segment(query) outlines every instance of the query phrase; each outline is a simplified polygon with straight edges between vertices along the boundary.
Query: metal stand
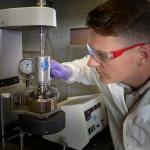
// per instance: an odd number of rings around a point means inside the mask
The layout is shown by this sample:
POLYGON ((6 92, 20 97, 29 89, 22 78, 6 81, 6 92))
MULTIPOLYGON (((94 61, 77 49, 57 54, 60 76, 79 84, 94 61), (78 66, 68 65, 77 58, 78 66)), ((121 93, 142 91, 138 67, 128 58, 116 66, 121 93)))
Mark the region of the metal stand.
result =
POLYGON ((5 140, 4 133, 5 135, 4 126, 4 112, 3 108, 4 110, 3 103, 3 98, 4 97, 0 96, 0 110, 1 114, 0 115, 1 119, 0 117, 1 121, 0 119, 1 127, 1 137, 2 149, 6 148, 5 147, 5 140))
POLYGON ((68 150, 68 148, 67 144, 63 144, 63 150, 68 150))
MULTIPOLYGON (((23 114, 18 115, 18 120, 20 125, 18 127, 16 124, 15 128, 12 129, 6 133, 5 132, 5 122, 4 105, 4 100, 5 100, 11 97, 9 93, 3 93, 1 94, 0 95, 0 114, 1 136, 2 149, 5 149, 6 147, 6 142, 11 139, 12 139, 17 136, 19 136, 20 142, 20 150, 24 150, 24 137, 25 133, 38 134, 39 136, 39 134, 43 135, 44 134, 50 134, 58 132, 63 129, 64 129, 65 125, 65 115, 64 111, 60 110, 52 115, 48 118, 42 120, 38 118, 34 118, 27 115, 23 115, 23 114), (13 130, 18 130, 17 134, 6 139, 6 135, 13 130)), ((63 142, 62 144, 63 148, 63 150, 67 150, 67 144, 63 142)))
POLYGON ((19 134, 20 138, 20 150, 24 150, 24 138, 25 132, 23 132, 20 128, 20 136, 19 134))
MULTIPOLYGON (((6 135, 5 130, 5 124, 4 109, 4 99, 9 98, 10 98, 10 94, 8 93, 2 93, 0 96, 0 118, 1 132, 1 137, 2 149, 5 149, 6 147, 6 143, 8 140, 6 142, 5 137, 5 133, 6 135)), ((13 130, 18 129, 20 130, 19 136, 20 138, 20 149, 23 150, 24 148, 24 135, 25 133, 18 127, 17 127, 13 130)), ((10 137, 9 140, 19 135, 17 133, 17 135, 10 137)))

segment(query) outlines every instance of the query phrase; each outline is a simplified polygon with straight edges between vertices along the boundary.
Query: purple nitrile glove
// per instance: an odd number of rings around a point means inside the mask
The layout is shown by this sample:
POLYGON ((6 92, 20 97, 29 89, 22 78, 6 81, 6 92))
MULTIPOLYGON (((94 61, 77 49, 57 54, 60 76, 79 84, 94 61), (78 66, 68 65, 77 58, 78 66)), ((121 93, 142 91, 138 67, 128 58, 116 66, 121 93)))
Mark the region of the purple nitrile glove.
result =
POLYGON ((50 63, 51 72, 50 73, 51 77, 59 79, 67 80, 72 74, 72 71, 70 67, 69 69, 69 67, 62 64, 54 60, 51 60, 50 63))

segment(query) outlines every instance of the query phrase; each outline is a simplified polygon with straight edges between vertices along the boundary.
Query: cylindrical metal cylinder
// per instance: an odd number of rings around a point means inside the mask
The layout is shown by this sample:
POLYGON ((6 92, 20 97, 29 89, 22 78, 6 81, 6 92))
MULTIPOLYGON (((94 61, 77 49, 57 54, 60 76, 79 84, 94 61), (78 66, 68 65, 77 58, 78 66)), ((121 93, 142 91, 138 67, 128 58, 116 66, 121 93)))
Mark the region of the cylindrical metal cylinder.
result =
POLYGON ((40 113, 54 112, 57 108, 57 103, 55 98, 50 98, 52 99, 32 99, 27 102, 27 104, 29 108, 29 109, 31 112, 40 113))
POLYGON ((50 85, 51 78, 50 75, 50 56, 41 56, 37 57, 35 62, 36 68, 36 80, 38 85, 42 86, 46 85, 50 85))

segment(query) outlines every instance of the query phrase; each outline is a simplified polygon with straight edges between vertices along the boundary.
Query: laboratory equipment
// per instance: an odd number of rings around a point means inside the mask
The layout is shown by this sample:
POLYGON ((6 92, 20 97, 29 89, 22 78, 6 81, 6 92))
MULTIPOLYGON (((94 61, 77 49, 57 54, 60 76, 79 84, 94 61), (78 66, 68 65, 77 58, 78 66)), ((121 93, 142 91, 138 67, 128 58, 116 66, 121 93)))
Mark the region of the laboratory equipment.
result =
MULTIPOLYGON (((21 60, 19 66, 21 73, 23 73, 23 75, 25 75, 27 81, 31 79, 28 77, 32 76, 32 83, 30 80, 26 85, 27 85, 25 93, 26 99, 26 104, 25 104, 27 108, 23 110, 21 109, 23 112, 24 113, 29 114, 30 116, 32 111, 32 116, 41 118, 46 117, 51 111, 51 113, 57 111, 57 102, 56 102, 59 96, 59 93, 57 88, 51 84, 50 69, 50 56, 38 56, 40 57, 36 57, 34 61, 28 58, 21 60), (45 115, 43 114, 44 112, 45 114, 45 115), (31 86, 29 85, 32 84, 31 86)), ((18 104, 18 111, 20 114, 20 106, 18 104)), ((16 112, 17 112, 17 108, 15 104, 14 107, 16 112)))
MULTIPOLYGON (((0 10, 0 62, 0 99, 2 103, 1 107, 5 108, 0 110, 8 111, 9 109, 9 113, 1 113, 1 124, 4 129, 6 122, 6 118, 10 116, 11 120, 12 114, 14 114, 19 123, 19 128, 21 128, 21 141, 23 141, 23 132, 27 132, 33 134, 39 135, 55 133, 63 129, 65 125, 65 113, 57 107, 57 100, 59 96, 59 92, 56 87, 52 85, 50 75, 50 56, 45 56, 45 47, 46 35, 49 27, 56 27, 56 14, 54 8, 45 7, 47 1, 43 0, 37 0, 37 6, 33 7, 9 8, 0 10), (40 37, 40 55, 34 59, 28 58, 22 58, 22 29, 27 30, 31 28, 39 28, 40 32, 39 39, 40 37), (18 80, 19 76, 20 77, 25 81, 25 85, 23 81, 20 86, 18 80), (4 97, 5 93, 9 93, 9 97, 4 97), (8 101, 9 105, 2 105, 8 101), (9 116, 4 116, 6 114, 9 116)), ((3 149, 5 146, 5 132, 2 133, 3 139, 3 149)), ((21 143, 21 149, 23 149, 23 143, 21 143)), ((9 118, 7 122, 12 122, 9 118)))
POLYGON ((105 108, 103 102, 101 95, 97 94, 92 95, 78 96, 68 98, 64 101, 59 103, 59 104, 66 115, 66 125, 64 129, 56 134, 46 135, 42 136, 47 140, 52 141, 58 143, 65 143, 67 146, 77 150, 79 150, 83 149, 96 134, 104 129, 107 124, 107 120, 105 108))
MULTIPOLYGON (((24 58, 18 62, 19 66, 19 70, 24 79, 26 77, 26 89, 24 92, 24 96, 26 100, 26 104, 24 101, 23 103, 19 102, 17 103, 16 96, 11 96, 15 98, 15 103, 12 102, 12 109, 16 112, 21 113, 21 112, 27 115, 37 117, 42 119, 48 116, 49 112, 54 112, 58 110, 56 100, 58 99, 59 93, 56 87, 51 84, 50 69, 50 56, 45 56, 45 48, 47 33, 49 27, 56 27, 56 14, 54 8, 45 7, 47 1, 43 0, 37 0, 37 7, 30 7, 12 8, 4 9, 0 10, 0 26, 2 33, 4 32, 8 33, 11 32, 16 35, 18 31, 19 36, 16 36, 16 39, 22 39, 20 30, 15 31, 11 29, 20 29, 25 28, 27 29, 31 27, 34 28, 34 27, 39 28, 40 32, 39 38, 40 44, 40 56, 36 57, 34 60, 29 58, 24 58), (26 105, 25 108, 22 104, 26 105), (17 111, 17 106, 18 103, 18 109, 17 111), (42 114, 45 113, 45 115, 42 114)), ((4 65, 0 67, 8 70, 6 71, 2 71, 2 77, 7 77, 4 73, 9 70, 4 65)), ((17 50, 22 50, 22 40, 18 40, 21 42, 16 43, 20 46, 17 50)), ((11 52, 11 47, 5 45, 4 49, 8 49, 8 54, 10 50, 11 52)), ((14 38, 11 35, 10 43, 15 44, 11 40, 14 38)), ((1 39, 5 43, 8 39, 1 39)), ((6 56, 3 55, 5 60, 6 60, 6 56)), ((2 54, 4 53, 1 48, 2 54)), ((6 35, 2 35, 3 38, 6 35)), ((20 55, 17 60, 20 59, 20 55)), ((19 101, 23 101, 20 98, 19 101)), ((7 63, 9 61, 4 61, 7 63)), ((10 75, 11 71, 9 74, 10 75)))

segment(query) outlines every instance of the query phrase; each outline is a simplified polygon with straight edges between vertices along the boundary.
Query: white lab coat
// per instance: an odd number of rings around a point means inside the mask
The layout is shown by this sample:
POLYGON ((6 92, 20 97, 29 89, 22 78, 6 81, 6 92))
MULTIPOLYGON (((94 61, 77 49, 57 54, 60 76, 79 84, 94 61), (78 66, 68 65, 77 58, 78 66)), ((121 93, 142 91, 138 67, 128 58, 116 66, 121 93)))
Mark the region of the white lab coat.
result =
MULTIPOLYGON (((115 83, 107 85, 101 82, 99 76, 96 71, 94 67, 89 67, 87 66, 87 62, 89 57, 88 56, 81 59, 70 62, 62 63, 72 68, 73 72, 73 74, 67 81, 68 83, 79 82, 87 85, 92 84, 96 84, 100 91, 104 99, 104 103, 106 107, 111 134, 115 150, 150 150, 150 82, 149 82, 143 87, 138 91, 138 99, 135 101, 130 110, 128 108, 125 102, 124 93, 124 87, 119 84, 115 83)), ((134 101, 135 97, 134 93, 128 95, 129 100, 130 102, 134 101), (132 100, 129 99, 132 98, 132 100)))

